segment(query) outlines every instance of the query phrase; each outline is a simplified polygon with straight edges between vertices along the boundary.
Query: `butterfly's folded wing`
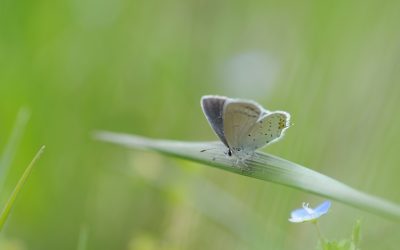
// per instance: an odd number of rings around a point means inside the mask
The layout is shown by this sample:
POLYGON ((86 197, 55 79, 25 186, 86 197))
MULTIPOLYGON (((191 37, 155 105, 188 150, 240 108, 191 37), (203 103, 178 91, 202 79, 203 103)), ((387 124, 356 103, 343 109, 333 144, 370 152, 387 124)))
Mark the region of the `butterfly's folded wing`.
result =
POLYGON ((226 139, 224 134, 223 121, 223 113, 224 105, 227 99, 226 97, 212 96, 203 96, 201 100, 201 106, 206 117, 210 125, 213 129, 214 131, 223 143, 228 147, 229 147, 226 139))
POLYGON ((232 150, 237 151, 247 149, 247 145, 244 144, 244 138, 249 136, 248 132, 258 120, 260 116, 264 111, 260 106, 253 102, 248 101, 244 101, 229 99, 225 105, 223 111, 224 131, 225 137, 227 141, 229 146, 232 150))
POLYGON ((202 108, 209 123, 217 135, 225 145, 235 152, 241 151, 250 152, 276 141, 282 138, 285 130, 289 127, 290 116, 287 112, 279 111, 269 112, 256 103, 251 101, 240 100, 217 96, 204 96, 201 101, 202 108))
POLYGON ((252 147, 252 151, 277 141, 283 136, 285 130, 289 127, 290 117, 288 113, 281 111, 273 111, 275 112, 268 113, 264 115, 249 129, 248 134, 249 136, 245 139, 243 143, 249 147, 252 147))

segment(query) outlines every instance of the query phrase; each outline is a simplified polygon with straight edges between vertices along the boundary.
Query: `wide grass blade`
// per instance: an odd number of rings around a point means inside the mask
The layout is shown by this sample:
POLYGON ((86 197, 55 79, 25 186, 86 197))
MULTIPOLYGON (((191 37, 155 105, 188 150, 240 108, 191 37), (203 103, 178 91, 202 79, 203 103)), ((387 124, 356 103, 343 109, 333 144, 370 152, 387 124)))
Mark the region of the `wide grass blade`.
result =
POLYGON ((31 172, 35 163, 39 158, 42 153, 43 153, 45 146, 42 146, 26 169, 21 177, 18 182, 11 195, 5 205, 0 215, 0 233, 2 229, 14 203, 17 196, 25 183, 31 172))
POLYGON ((133 135, 103 131, 94 132, 94 137, 99 140, 121 145, 126 147, 147 149, 159 152, 165 154, 198 162, 232 172, 243 175, 288 186, 315 194, 350 205, 357 208, 400 221, 400 206, 393 203, 357 190, 329 177, 300 165, 278 157, 265 153, 257 152, 254 157, 245 161, 245 166, 236 165, 230 158, 226 156, 226 148, 221 142, 187 142, 151 139, 133 135))

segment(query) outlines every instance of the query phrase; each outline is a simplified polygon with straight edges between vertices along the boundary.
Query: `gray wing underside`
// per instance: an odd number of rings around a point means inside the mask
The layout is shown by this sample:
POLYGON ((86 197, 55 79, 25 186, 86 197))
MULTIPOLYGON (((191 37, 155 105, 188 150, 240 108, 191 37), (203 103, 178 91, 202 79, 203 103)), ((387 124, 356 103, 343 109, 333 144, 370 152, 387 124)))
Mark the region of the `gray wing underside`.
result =
POLYGON ((224 144, 228 147, 228 143, 225 137, 224 131, 223 118, 223 112, 225 103, 227 99, 228 98, 216 96, 204 96, 201 100, 201 106, 206 117, 210 125, 213 129, 216 134, 224 144))
POLYGON ((290 123, 290 116, 288 113, 281 111, 273 111, 275 112, 268 113, 263 116, 249 129, 248 133, 248 137, 242 138, 244 145, 250 147, 251 144, 252 151, 277 141, 283 137, 285 130, 289 127, 290 123))
POLYGON ((247 145, 243 145, 243 136, 248 136, 248 133, 264 111, 259 105, 253 102, 236 100, 229 100, 225 105, 223 113, 224 115, 223 119, 224 121, 224 131, 227 142, 231 149, 236 150, 240 150, 247 145))

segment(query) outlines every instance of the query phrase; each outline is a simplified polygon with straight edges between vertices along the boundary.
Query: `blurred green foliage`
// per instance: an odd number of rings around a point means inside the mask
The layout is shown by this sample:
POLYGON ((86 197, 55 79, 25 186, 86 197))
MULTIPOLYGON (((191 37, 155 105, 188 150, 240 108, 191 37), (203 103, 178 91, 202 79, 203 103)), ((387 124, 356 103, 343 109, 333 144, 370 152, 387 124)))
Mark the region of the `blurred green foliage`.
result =
MULTIPOLYGON (((200 97, 205 94, 217 94, 254 99, 270 110, 286 110, 292 114, 294 124, 280 142, 264 150, 310 167, 362 190, 399 202, 400 120, 397 111, 400 104, 400 15, 400 1, 384 1, 293 1, 127 1, 121 0, 21 1, 1 0, 0 5, 0 145, 2 150, 11 132, 19 109, 26 106, 31 112, 31 118, 6 180, 0 201, 5 200, 39 146, 47 145, 46 152, 19 196, 1 238, 1 249, 78 249, 82 225, 86 228, 86 244, 88 249, 309 249, 315 248, 317 240, 312 228, 291 226, 287 221, 290 210, 303 201, 317 202, 318 198, 294 190, 194 164, 149 153, 125 150, 93 141, 89 134, 96 128, 139 134, 152 137, 185 140, 209 140, 216 139, 203 116, 199 104, 200 97)), ((363 232, 362 249, 398 249, 400 234, 399 225, 334 202, 330 215, 322 223, 326 235, 342 239, 356 218, 363 217, 363 232)))

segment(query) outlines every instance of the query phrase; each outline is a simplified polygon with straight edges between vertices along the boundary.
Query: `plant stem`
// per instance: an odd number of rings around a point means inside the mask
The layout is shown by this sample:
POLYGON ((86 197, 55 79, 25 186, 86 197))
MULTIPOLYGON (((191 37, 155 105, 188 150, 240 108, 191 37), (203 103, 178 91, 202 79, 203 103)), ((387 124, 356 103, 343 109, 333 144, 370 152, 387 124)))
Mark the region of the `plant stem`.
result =
POLYGON ((321 244, 324 244, 326 240, 326 239, 322 233, 322 232, 319 225, 318 220, 315 220, 313 223, 315 226, 319 237, 321 242, 323 243, 321 244))

